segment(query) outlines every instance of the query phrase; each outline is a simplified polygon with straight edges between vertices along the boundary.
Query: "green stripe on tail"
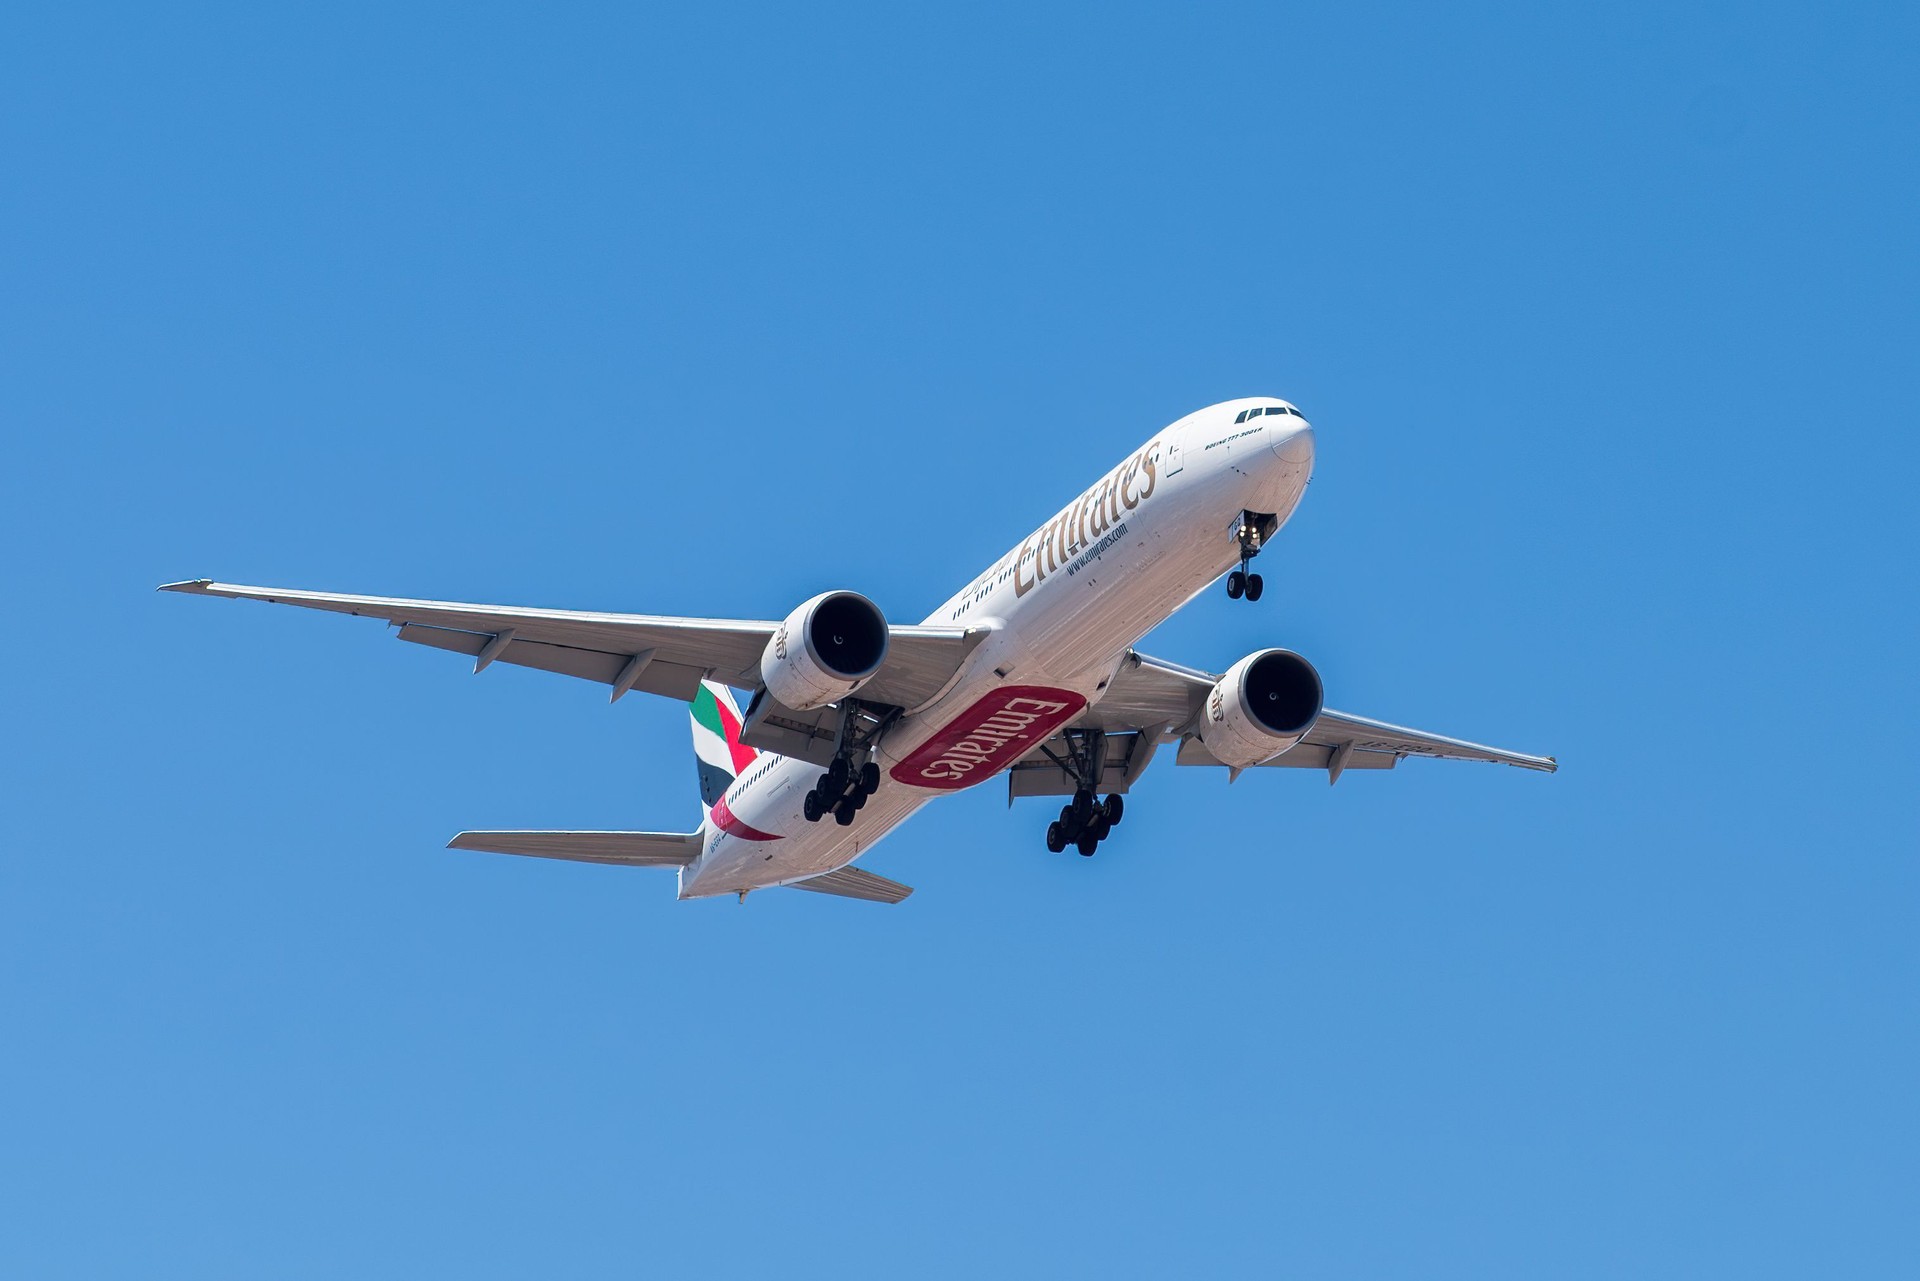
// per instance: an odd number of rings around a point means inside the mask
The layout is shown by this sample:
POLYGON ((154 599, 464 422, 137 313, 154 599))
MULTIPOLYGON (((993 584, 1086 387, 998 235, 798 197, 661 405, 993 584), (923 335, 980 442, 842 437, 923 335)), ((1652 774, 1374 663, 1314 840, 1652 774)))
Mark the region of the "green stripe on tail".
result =
POLYGON ((723 685, 703 680, 691 706, 692 733, 703 805, 710 809, 730 785, 757 757, 757 752, 739 741, 742 725, 741 715, 730 690, 723 685))

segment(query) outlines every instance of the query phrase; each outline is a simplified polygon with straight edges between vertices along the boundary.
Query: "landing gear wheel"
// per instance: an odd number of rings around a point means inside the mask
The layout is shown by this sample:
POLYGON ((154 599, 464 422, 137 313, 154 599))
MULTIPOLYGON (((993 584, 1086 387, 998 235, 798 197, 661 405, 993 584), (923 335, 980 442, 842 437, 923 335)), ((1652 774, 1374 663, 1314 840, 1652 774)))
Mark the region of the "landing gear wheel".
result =
POLYGON ((860 790, 867 795, 871 795, 876 792, 880 784, 881 772, 877 762, 869 761, 861 767, 858 779, 858 785, 860 790))
POLYGON ((851 800, 844 800, 835 806, 833 812, 836 823, 841 826, 850 826, 854 821, 856 808, 851 800))
POLYGON ((822 818, 825 811, 819 792, 815 790, 807 793, 803 801, 803 816, 808 823, 816 823, 822 818))
POLYGON ((1046 846, 1050 853, 1059 853, 1064 851, 1068 842, 1065 833, 1058 821, 1049 824, 1046 834, 1046 846))
POLYGON ((865 791, 856 788, 848 796, 846 803, 851 805, 856 812, 863 809, 867 802, 870 794, 865 791))
POLYGON ((1278 527, 1279 519, 1273 514, 1243 510, 1236 535, 1240 553, 1238 569, 1228 577, 1228 595, 1234 599, 1260 600, 1263 586, 1260 576, 1251 572, 1251 563, 1278 527))
POLYGON ((1091 816, 1094 806, 1094 795, 1091 790, 1083 788, 1076 792, 1071 803, 1070 811, 1076 826, 1083 826, 1091 816))
POLYGON ((1108 796, 1104 803, 1104 816, 1109 827, 1116 826, 1121 822, 1125 806, 1123 797, 1116 793, 1108 796))
POLYGON ((1084 857, 1091 857, 1095 852, 1099 843, 1099 839, 1090 832, 1085 832, 1078 837, 1077 846, 1078 853, 1084 857))
POLYGON ((840 794, 846 790, 852 774, 851 765, 845 757, 835 757, 828 766, 826 776, 827 783, 826 790, 829 794, 840 794))
POLYGON ((1111 826, 1103 814, 1097 814, 1087 829, 1087 835, 1091 836, 1096 843, 1103 842, 1110 833, 1111 826))

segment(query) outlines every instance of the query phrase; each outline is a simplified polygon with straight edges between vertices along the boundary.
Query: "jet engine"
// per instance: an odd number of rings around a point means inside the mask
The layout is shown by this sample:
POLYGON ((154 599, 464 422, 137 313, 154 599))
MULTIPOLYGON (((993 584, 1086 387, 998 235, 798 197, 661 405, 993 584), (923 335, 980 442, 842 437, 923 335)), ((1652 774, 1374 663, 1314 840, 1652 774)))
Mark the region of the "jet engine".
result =
POLYGON ((1263 763, 1296 745, 1310 730, 1321 712, 1324 691, 1318 673, 1306 659, 1286 649, 1270 649, 1253 653, 1234 664, 1215 685, 1205 704, 1199 737, 1214 757, 1232 768, 1248 768, 1263 763))
POLYGON ((771 697, 790 709, 806 711, 830 704, 857 691, 879 669, 888 651, 889 631, 885 618, 871 600, 848 590, 817 595, 794 610, 774 633, 761 657, 761 676, 771 697))

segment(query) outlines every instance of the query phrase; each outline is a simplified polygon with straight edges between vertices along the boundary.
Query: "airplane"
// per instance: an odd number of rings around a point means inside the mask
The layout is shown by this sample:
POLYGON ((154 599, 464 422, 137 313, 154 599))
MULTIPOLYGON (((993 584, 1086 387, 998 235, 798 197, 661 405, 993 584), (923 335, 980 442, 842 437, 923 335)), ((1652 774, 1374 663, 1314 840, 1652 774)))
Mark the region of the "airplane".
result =
POLYGON ((852 590, 823 591, 778 621, 717 620, 495 606, 326 593, 189 580, 159 590, 275 603, 384 619, 407 641, 472 657, 476 673, 499 661, 607 684, 612 702, 635 690, 689 702, 704 821, 693 832, 473 831, 458 833, 449 848, 628 866, 677 868, 680 900, 783 887, 891 904, 913 890, 854 864, 927 803, 1004 774, 1010 798, 1066 798, 1044 833, 1047 850, 1091 856, 1123 819, 1127 794, 1162 747, 1173 747, 1176 765, 1243 770, 1272 767, 1324 770, 1331 784, 1349 770, 1391 769, 1408 756, 1476 760, 1553 773, 1557 761, 1410 729, 1325 707, 1321 677, 1308 659, 1285 648, 1258 649, 1219 674, 1164 661, 1135 649, 1141 638, 1224 576, 1230 599, 1260 601, 1265 584, 1252 565, 1299 506, 1314 467, 1314 429, 1292 401, 1258 396, 1209 405, 1162 429, 917 625, 892 625, 870 599, 852 590), (743 711, 731 691, 750 693, 743 711))

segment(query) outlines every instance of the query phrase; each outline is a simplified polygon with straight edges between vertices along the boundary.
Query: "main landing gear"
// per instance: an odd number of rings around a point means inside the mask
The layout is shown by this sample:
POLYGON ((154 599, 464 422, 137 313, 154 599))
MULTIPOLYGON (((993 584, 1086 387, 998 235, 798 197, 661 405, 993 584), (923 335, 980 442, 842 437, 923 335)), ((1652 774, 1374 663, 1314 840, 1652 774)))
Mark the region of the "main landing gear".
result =
POLYGON ((881 771, 877 762, 869 760, 856 769, 848 757, 841 755, 834 758, 803 801, 803 815, 808 822, 818 822, 830 812, 839 826, 851 826, 855 815, 879 788, 881 771))
POLYGON ((1260 600, 1265 585, 1261 576, 1250 571, 1251 562, 1278 527, 1278 518, 1272 514, 1243 511, 1234 534, 1241 550, 1240 567, 1228 573, 1226 583, 1227 593, 1231 599, 1239 600, 1243 596, 1250 602, 1260 600))
POLYGON ((881 767, 873 756, 880 738, 900 713, 898 709, 866 704, 850 697, 840 704, 841 713, 833 757, 803 801, 803 816, 811 824, 831 814, 838 826, 850 826, 858 813, 881 785, 881 767))
POLYGON ((1063 806, 1058 819, 1050 824, 1046 833, 1046 846, 1050 852, 1059 853, 1071 845, 1083 856, 1091 856, 1100 844, 1121 820, 1124 810, 1124 798, 1116 792, 1099 801, 1094 790, 1105 770, 1106 742, 1104 732, 1096 729, 1070 729, 1064 732, 1066 755, 1064 759, 1049 747, 1042 750, 1077 785, 1071 801, 1063 806))
POLYGON ((1060 853, 1072 844, 1082 856, 1092 856, 1100 844, 1120 822, 1124 812, 1124 798, 1118 793, 1108 795, 1103 802, 1098 802, 1091 790, 1083 788, 1076 792, 1072 800, 1062 808, 1059 819, 1049 824, 1046 835, 1046 844, 1049 852, 1060 853))

